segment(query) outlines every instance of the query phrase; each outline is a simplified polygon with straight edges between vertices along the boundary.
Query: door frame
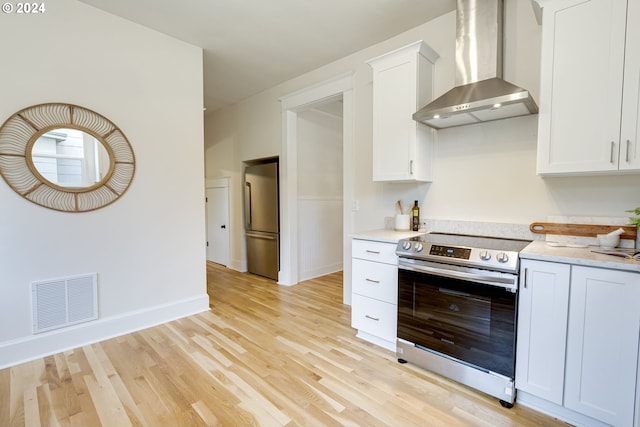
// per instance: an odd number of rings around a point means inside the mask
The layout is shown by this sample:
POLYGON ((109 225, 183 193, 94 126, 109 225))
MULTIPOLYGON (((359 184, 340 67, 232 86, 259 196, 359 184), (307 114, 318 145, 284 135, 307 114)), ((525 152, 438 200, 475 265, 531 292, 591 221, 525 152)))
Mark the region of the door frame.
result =
MULTIPOLYGON (((353 222, 351 208, 353 204, 353 174, 351 166, 353 162, 353 92, 352 73, 350 72, 280 98, 282 115, 282 142, 280 175, 281 179, 281 268, 278 283, 284 285, 293 285, 299 282, 298 238, 297 185, 297 113, 322 104, 333 102, 341 98, 343 102, 343 163, 345 167, 343 178, 343 247, 349 247, 349 237, 353 230, 353 222)), ((351 286, 346 274, 343 289, 343 300, 350 302, 351 286)), ((350 251, 343 250, 344 266, 350 265, 350 251)))

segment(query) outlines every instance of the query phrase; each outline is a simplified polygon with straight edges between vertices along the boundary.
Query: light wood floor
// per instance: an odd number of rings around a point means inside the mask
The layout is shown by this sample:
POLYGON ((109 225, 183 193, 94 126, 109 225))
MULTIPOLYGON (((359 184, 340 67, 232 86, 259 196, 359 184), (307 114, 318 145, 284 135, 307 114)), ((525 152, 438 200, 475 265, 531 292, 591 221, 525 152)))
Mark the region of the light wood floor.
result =
POLYGON ((294 287, 280 287, 273 282, 250 274, 243 274, 209 263, 207 267, 212 310, 208 312, 6 369, 0 371, 0 426, 269 426, 567 426, 562 423, 517 405, 511 410, 502 408, 497 400, 412 366, 398 364, 394 354, 358 339, 350 325, 350 307, 342 304, 342 277, 339 273, 304 282, 294 287))

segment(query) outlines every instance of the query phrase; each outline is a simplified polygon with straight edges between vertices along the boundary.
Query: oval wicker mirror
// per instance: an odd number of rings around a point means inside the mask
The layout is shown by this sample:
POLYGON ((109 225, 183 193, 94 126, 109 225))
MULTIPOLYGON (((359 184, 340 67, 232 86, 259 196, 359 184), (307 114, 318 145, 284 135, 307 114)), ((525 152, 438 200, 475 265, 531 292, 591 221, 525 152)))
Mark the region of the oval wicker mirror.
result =
POLYGON ((51 103, 28 107, 12 115, 0 128, 0 174, 12 189, 31 202, 55 210, 69 212, 86 212, 109 205, 123 195, 131 183, 135 170, 135 159, 132 148, 122 131, 110 121, 99 114, 85 108, 69 104, 51 103))

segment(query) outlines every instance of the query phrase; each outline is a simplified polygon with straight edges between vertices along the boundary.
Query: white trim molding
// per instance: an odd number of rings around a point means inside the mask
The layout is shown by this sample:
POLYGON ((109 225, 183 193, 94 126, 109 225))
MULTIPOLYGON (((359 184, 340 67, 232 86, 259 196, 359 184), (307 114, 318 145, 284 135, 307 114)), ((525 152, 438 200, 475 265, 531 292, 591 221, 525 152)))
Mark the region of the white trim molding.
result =
POLYGON ((206 179, 205 182, 205 188, 226 188, 230 186, 230 177, 219 177, 221 178, 216 178, 206 179))
MULTIPOLYGON (((282 146, 280 162, 281 194, 280 206, 281 218, 281 267, 278 283, 282 285, 293 285, 298 283, 299 279, 298 241, 297 182, 297 113, 327 103, 342 99, 343 103, 343 159, 345 165, 351 165, 353 161, 352 149, 353 145, 353 72, 348 72, 280 98, 282 114, 282 146)), ((351 167, 345 167, 343 182, 344 206, 352 206, 353 182, 351 167)), ((343 208, 343 228, 344 236, 349 236, 353 229, 352 213, 349 209, 343 208)), ((349 303, 351 291, 350 281, 345 274, 344 301, 349 303)), ((350 260, 350 252, 343 254, 345 260, 350 260)))
POLYGON ((5 342, 0 345, 0 370, 5 368, 47 356, 137 331, 209 310, 209 297, 207 293, 197 296, 115 316, 103 318, 97 321, 77 325, 49 332, 5 342))

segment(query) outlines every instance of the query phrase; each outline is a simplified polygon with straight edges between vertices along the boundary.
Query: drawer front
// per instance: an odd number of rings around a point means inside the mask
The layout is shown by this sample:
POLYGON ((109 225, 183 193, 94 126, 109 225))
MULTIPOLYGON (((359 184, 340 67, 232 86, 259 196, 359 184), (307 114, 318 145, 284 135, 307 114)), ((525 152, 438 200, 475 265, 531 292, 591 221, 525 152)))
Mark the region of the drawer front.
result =
POLYGON ((369 297, 396 305, 397 303, 397 281, 398 271, 395 265, 386 264, 359 259, 352 259, 352 292, 360 295, 369 297))
POLYGON ((388 243, 365 240, 353 239, 352 242, 352 257, 362 259, 390 264, 397 265, 397 257, 395 253, 396 247, 397 245, 393 243, 388 243))
POLYGON ((352 296, 352 326, 357 329, 391 342, 395 342, 397 338, 397 309, 396 305, 384 302, 356 294, 352 296))

